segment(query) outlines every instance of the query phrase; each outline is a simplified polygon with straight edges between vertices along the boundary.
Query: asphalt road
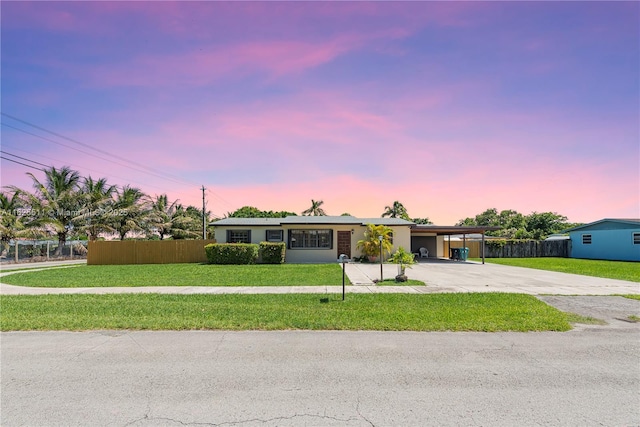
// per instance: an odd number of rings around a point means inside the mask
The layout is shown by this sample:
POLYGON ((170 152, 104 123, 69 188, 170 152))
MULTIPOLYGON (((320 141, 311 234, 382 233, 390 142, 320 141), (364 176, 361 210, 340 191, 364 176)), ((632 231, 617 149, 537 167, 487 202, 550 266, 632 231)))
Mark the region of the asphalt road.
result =
POLYGON ((408 426, 487 425, 636 426, 640 424, 640 328, 629 323, 628 327, 594 326, 563 333, 425 333, 309 331, 249 332, 198 331, 182 332, 13 332, 0 334, 1 354, 1 426, 408 426))

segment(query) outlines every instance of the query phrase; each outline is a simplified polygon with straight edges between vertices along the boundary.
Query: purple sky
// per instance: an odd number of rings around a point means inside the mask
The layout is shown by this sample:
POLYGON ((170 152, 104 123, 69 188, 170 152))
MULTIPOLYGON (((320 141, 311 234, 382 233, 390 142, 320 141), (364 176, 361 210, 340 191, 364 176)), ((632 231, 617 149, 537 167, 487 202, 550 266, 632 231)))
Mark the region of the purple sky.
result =
MULTIPOLYGON (((95 178, 106 177, 115 185, 131 184, 152 195, 165 193, 185 204, 201 205, 200 185, 207 186, 208 209, 219 216, 248 204, 262 209, 300 212, 310 206, 310 199, 323 200, 326 212, 333 215, 378 216, 395 200, 403 202, 412 217, 426 217, 443 226, 493 207, 524 213, 555 211, 575 222, 588 222, 607 217, 640 217, 640 2, 113 2, 2 2, 2 113, 99 149, 101 153, 2 115, 2 150, 48 165, 69 166, 95 178)), ((27 171, 42 173, 2 159, 1 184, 31 188, 27 171)))

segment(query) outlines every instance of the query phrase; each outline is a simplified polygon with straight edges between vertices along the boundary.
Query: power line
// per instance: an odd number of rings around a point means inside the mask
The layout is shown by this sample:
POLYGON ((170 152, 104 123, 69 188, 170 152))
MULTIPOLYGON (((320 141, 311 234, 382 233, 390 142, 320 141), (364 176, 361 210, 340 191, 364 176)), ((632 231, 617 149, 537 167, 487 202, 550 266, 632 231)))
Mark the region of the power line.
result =
MULTIPOLYGON (((8 152, 4 150, 0 149, 0 153, 18 158, 19 159, 39 165, 45 168, 52 168, 52 166, 29 159, 25 157, 19 156, 8 152)), ((25 163, 20 162, 15 160, 0 156, 2 159, 25 166, 39 171, 46 172, 45 169, 38 168, 25 163)), ((28 153, 34 155, 42 157, 47 158, 47 157, 16 148, 11 148, 28 153)), ((115 187, 120 189, 124 189, 125 185, 115 185, 115 187)), ((221 218, 215 214, 211 213, 215 218, 221 218)), ((150 186, 161 190, 163 190, 160 187, 150 186)), ((51 160, 58 161, 60 160, 48 158, 51 160)), ((95 172, 100 172, 98 171, 92 170, 95 172)), ((203 185, 203 190, 205 189, 203 185)), ((72 164, 69 166, 73 166, 72 164)), ((208 189, 205 190, 209 191, 208 189)))
POLYGON ((23 160, 48 168, 49 166, 32 160, 10 153, 0 149, 0 153, 7 155, 23 160))
MULTIPOLYGON (((56 162, 70 166, 75 167, 73 168, 83 169, 88 171, 95 172, 125 181, 148 187, 154 188, 159 190, 164 191, 164 189, 160 187, 148 184, 142 184, 138 182, 124 178, 111 174, 106 174, 101 171, 89 168, 84 167, 80 167, 70 162, 64 161, 39 154, 33 153, 19 148, 13 147, 9 147, 9 148, 47 159, 56 162)), ((51 168, 51 165, 45 165, 41 163, 28 159, 28 161, 45 166, 47 168, 51 168)))
POLYGON ((3 112, 2 111, 1 115, 21 123, 57 137, 97 152, 102 154, 139 167, 158 177, 170 180, 178 181, 183 183, 194 184, 177 177, 173 176, 162 171, 158 171, 154 169, 131 160, 95 147, 89 144, 84 143, 56 132, 50 130, 22 119, 16 117, 3 112))
POLYGON ((0 123, 3 125, 27 134, 44 140, 82 153, 117 165, 140 172, 160 178, 174 181, 175 182, 183 184, 185 183, 192 184, 185 181, 179 181, 171 178, 167 178, 157 174, 143 170, 100 156, 68 145, 27 131, 10 125, 5 123, 0 123))
MULTIPOLYGON (((43 136, 28 131, 8 124, 3 122, 2 125, 38 138, 82 153, 123 167, 177 183, 186 184, 195 186, 196 184, 170 174, 153 169, 141 164, 92 146, 61 134, 47 129, 43 127, 0 111, 1 115, 8 118, 73 143, 105 155, 122 161, 129 164, 123 164, 114 160, 100 156, 43 136), (135 167, 129 165, 135 165, 135 167)), ((206 188, 208 193, 215 197, 224 203, 230 208, 231 204, 219 195, 206 188)), ((160 187, 150 186, 156 188, 160 187)))
POLYGON ((0 159, 6 160, 11 162, 19 164, 30 168, 38 170, 44 172, 44 170, 18 161, 14 160, 1 156, 0 155, 0 159))

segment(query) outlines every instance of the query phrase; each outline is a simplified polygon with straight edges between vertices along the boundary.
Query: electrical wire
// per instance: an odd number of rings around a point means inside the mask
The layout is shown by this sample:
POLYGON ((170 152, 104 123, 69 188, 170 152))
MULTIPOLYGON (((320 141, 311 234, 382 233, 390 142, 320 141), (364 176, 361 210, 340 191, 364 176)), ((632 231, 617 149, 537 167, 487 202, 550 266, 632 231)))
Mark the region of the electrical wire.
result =
POLYGON ((0 153, 7 155, 23 160, 36 164, 37 164, 46 168, 50 167, 49 166, 42 163, 37 162, 20 156, 10 153, 0 149, 0 153))
MULTIPOLYGON (((87 144, 37 125, 3 112, 2 111, 1 115, 21 123, 57 137, 105 155, 135 166, 142 169, 155 176, 183 183, 194 184, 164 172, 156 170, 147 166, 120 156, 95 147, 89 144, 87 144)), ((21 130, 19 129, 14 127, 14 129, 21 130)))
POLYGON ((42 169, 14 160, 1 156, 0 155, 0 159, 6 160, 11 162, 19 164, 30 168, 38 170, 44 172, 44 169, 42 169))
MULTIPOLYGON (((110 157, 120 160, 129 164, 124 164, 120 162, 94 154, 46 137, 28 131, 3 122, 2 125, 32 136, 82 153, 120 166, 163 179, 183 184, 197 185, 194 183, 167 173, 158 171, 141 164, 97 148, 85 143, 76 140, 14 116, 0 111, 1 115, 8 118, 46 133, 89 149, 110 157)), ((206 188, 207 192, 212 196, 224 203, 227 207, 231 208, 231 203, 214 192, 206 188)), ((154 186, 150 187, 159 188, 154 186)))

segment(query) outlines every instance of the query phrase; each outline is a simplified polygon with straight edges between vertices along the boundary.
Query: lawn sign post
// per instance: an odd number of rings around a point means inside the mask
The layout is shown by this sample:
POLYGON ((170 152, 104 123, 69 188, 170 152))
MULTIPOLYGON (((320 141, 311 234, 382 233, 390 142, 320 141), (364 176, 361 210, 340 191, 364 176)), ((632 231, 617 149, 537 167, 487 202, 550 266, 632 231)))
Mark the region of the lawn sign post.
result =
POLYGON ((383 280, 383 251, 382 247, 383 237, 381 234, 380 236, 378 236, 380 247, 380 271, 381 275, 380 278, 380 282, 384 281, 383 280))
POLYGON ((345 264, 350 261, 347 256, 346 254, 341 254, 339 257, 338 262, 342 264, 342 299, 344 302, 345 298, 345 264))

